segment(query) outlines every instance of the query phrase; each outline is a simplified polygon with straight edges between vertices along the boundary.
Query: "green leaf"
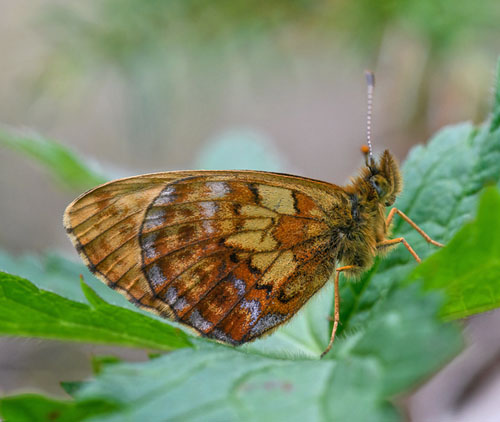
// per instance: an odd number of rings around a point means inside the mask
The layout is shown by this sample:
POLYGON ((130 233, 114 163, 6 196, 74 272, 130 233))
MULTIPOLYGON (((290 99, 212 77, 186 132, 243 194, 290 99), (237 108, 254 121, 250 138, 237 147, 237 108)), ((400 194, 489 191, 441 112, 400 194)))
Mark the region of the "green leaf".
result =
POLYGON ((98 298, 90 288, 86 286, 86 292, 91 298, 91 306, 67 299, 50 292, 39 289, 27 280, 0 271, 0 333, 5 335, 28 336, 120 345, 168 350, 190 346, 187 335, 177 328, 141 314, 109 304, 98 298))
POLYGON ((52 291, 68 299, 84 303, 89 303, 78 281, 80 275, 83 275, 86 284, 108 303, 129 309, 147 315, 152 316, 152 314, 137 307, 131 303, 122 295, 109 287, 95 277, 81 261, 78 263, 65 258, 59 254, 51 252, 40 256, 29 254, 22 255, 15 257, 12 255, 0 250, 0 270, 12 274, 28 279, 40 289, 52 291))
POLYGON ((61 387, 68 395, 72 396, 86 383, 83 381, 63 381, 59 383, 61 387))
POLYGON ((445 248, 429 258, 411 274, 411 279, 423 279, 423 284, 426 289, 440 289, 446 293, 447 299, 445 306, 441 309, 441 315, 446 319, 463 318, 481 312, 500 307, 500 192, 495 188, 488 188, 482 196, 477 217, 475 221, 465 225, 445 248))
MULTIPOLYGON (((418 146, 413 149, 403 167, 405 185, 403 193, 394 206, 404 212, 435 240, 447 244, 464 224, 474 218, 480 193, 484 186, 492 183, 498 184, 500 177, 500 128, 492 131, 491 126, 487 124, 478 129, 470 124, 462 124, 442 129, 426 146, 418 146)), ((418 264, 401 244, 393 250, 386 258, 377 259, 373 268, 362 276, 358 283, 343 283, 340 291, 342 299, 340 332, 353 329, 366 323, 376 310, 384 296, 403 281, 418 264)), ((430 245, 408 224, 396 216, 392 232, 395 237, 404 237, 423 259, 436 251, 436 247, 430 245)))
POLYGON ((393 292, 368 327, 339 342, 335 360, 273 358, 200 341, 200 348, 177 351, 145 363, 119 363, 105 367, 96 379, 83 385, 75 393, 76 403, 99 399, 116 405, 116 409, 108 414, 89 420, 102 422, 135 421, 145 420, 152 422, 169 420, 190 421, 252 421, 256 420, 319 421, 323 420, 378 421, 398 420, 397 413, 387 399, 415 383, 423 374, 438 368, 458 350, 461 344, 456 328, 450 325, 444 326, 437 321, 436 312, 441 299, 437 296, 423 296, 415 284, 393 292))
POLYGON ((99 399, 85 402, 74 402, 53 400, 39 395, 31 394, 25 394, 13 397, 8 397, 0 399, 0 412, 6 422, 77 422, 82 421, 90 416, 97 415, 110 411, 117 406, 99 399))
POLYGON ((64 187, 77 191, 86 190, 106 182, 108 178, 104 176, 102 172, 96 169, 95 163, 91 163, 83 160, 67 148, 52 140, 47 139, 33 133, 27 134, 5 129, 0 127, 0 144, 33 159, 43 165, 51 172, 53 177, 64 187))
MULTIPOLYGON (((500 89, 497 89, 495 93, 493 109, 492 116, 492 121, 490 127, 490 131, 495 131, 500 128, 500 89)), ((500 59, 497 64, 496 81, 496 87, 500 86, 500 59)))
POLYGON ((102 372, 103 368, 107 366, 116 364, 121 362, 121 359, 115 356, 110 355, 108 355, 103 356, 93 356, 91 359, 92 369, 94 374, 98 374, 102 372))

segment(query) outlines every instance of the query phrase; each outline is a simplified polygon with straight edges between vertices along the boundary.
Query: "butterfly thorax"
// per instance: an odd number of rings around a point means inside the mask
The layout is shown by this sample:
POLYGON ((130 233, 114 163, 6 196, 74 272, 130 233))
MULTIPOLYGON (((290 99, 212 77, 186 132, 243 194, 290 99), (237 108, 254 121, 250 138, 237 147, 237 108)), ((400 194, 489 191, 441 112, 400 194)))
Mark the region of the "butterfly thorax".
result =
POLYGON ((338 242, 339 247, 337 260, 342 266, 351 265, 356 267, 345 273, 349 276, 357 276, 372 265, 374 259, 378 252, 377 244, 386 239, 388 232, 385 221, 386 208, 392 205, 400 191, 402 182, 397 163, 389 152, 385 151, 378 164, 372 162, 370 166, 363 168, 360 175, 352 180, 351 184, 343 187, 348 203, 350 214, 339 227, 338 242))

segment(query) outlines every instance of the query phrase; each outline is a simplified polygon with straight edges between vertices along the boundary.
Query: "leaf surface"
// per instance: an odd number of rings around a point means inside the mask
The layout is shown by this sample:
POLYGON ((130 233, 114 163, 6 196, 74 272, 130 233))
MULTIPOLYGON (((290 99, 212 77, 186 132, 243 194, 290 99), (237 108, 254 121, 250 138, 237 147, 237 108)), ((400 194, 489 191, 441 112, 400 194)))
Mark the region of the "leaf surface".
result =
POLYGON ((179 329, 144 315, 116 306, 108 304, 83 282, 82 287, 90 305, 72 301, 50 292, 39 289, 27 280, 0 271, 0 333, 4 335, 27 336, 120 345, 168 350, 191 346, 187 335, 179 329))
POLYGON ((486 190, 482 196, 478 214, 476 220, 465 225, 445 248, 432 256, 414 270, 411 275, 411 279, 422 279, 425 289, 444 290, 447 300, 441 311, 441 315, 446 319, 462 318, 500 307, 500 192, 495 188, 491 187, 486 190))

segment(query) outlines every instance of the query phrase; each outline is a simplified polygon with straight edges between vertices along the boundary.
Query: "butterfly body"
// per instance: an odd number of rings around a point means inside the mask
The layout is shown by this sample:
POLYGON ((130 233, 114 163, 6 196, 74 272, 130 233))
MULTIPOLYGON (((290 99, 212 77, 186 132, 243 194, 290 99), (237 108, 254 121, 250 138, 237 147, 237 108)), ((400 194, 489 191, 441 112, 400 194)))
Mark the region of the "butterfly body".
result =
POLYGON ((246 171, 192 171, 160 173, 117 180, 93 189, 75 200, 65 211, 64 224, 78 251, 91 270, 110 286, 124 294, 134 303, 193 329, 199 334, 221 342, 237 345, 250 341, 270 332, 291 318, 328 280, 338 265, 349 266, 346 275, 357 275, 370 266, 379 250, 377 245, 386 238, 385 207, 392 204, 401 187, 401 181, 397 164, 387 150, 378 163, 362 169, 361 174, 345 187, 286 174, 246 171))
POLYGON ((373 163, 361 169, 360 175, 353 180, 351 184, 344 188, 350 199, 351 226, 345 235, 346 239, 341 242, 341 247, 338 258, 342 266, 353 267, 343 272, 348 276, 356 276, 372 266, 375 256, 387 251, 388 247, 381 248, 381 243, 387 240, 389 229, 386 219, 386 208, 393 205, 402 188, 402 180, 398 165, 390 152, 385 150, 378 165, 373 163))

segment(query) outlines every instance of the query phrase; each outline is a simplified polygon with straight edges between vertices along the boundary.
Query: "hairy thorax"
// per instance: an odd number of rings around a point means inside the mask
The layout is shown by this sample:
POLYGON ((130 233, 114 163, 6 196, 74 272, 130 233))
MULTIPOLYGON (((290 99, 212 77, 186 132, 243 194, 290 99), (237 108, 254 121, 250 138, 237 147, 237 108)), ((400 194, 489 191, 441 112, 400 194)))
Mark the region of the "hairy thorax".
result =
POLYGON ((349 277, 357 277, 364 271, 372 266, 374 259, 377 254, 377 244, 386 239, 387 231, 385 224, 384 214, 385 208, 379 203, 363 196, 357 193, 350 193, 348 196, 350 214, 346 215, 343 224, 339 225, 338 240, 339 249, 337 256, 337 261, 339 266, 353 266, 355 268, 345 271, 345 275, 349 277))

